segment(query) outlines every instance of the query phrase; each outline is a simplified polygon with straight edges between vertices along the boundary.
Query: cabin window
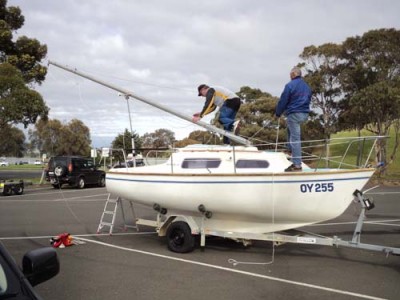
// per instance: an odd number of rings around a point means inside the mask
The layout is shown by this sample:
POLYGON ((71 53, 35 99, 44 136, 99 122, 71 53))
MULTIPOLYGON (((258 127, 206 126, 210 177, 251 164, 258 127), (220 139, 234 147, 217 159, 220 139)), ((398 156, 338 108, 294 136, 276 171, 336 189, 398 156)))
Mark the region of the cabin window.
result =
POLYGON ((190 169, 209 168, 218 168, 222 161, 218 158, 187 158, 189 159, 185 159, 182 163, 182 168, 186 169, 190 169))
POLYGON ((252 160, 238 159, 236 163, 236 168, 268 168, 269 166, 269 162, 265 160, 252 160))

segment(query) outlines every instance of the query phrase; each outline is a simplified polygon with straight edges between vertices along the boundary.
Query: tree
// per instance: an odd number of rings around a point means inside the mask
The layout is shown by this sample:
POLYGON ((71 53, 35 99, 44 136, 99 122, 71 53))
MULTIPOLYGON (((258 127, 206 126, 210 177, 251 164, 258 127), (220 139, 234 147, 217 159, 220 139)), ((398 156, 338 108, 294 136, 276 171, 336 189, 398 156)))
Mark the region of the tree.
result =
POLYGON ((62 123, 56 119, 52 120, 50 119, 46 121, 44 120, 39 120, 35 125, 35 130, 29 130, 29 137, 31 144, 36 146, 37 149, 41 152, 46 153, 50 156, 57 155, 58 153, 58 149, 59 141, 61 134, 62 123))
MULTIPOLYGON (((380 136, 388 135, 388 129, 395 125, 400 116, 398 101, 398 86, 400 71, 400 31, 393 29, 370 30, 361 36, 347 38, 343 43, 338 45, 330 43, 318 47, 312 46, 306 47, 300 57, 305 61, 299 65, 304 67, 307 71, 305 78, 309 83, 314 91, 313 106, 320 115, 319 119, 324 130, 324 136, 327 140, 331 134, 339 130, 354 129, 360 131, 364 128, 380 136)), ((383 162, 386 166, 385 140, 381 140, 377 148, 377 162, 383 162)), ((395 149, 397 149, 397 139, 395 149)))
POLYGON ((38 92, 28 88, 25 84, 21 74, 15 67, 7 63, 4 63, 0 65, 0 130, 3 130, 7 124, 13 124, 22 123, 26 127, 30 124, 34 124, 38 118, 46 119, 48 114, 49 109, 38 92))
POLYGON ((222 139, 216 134, 212 133, 208 131, 201 130, 197 130, 192 132, 188 135, 188 140, 192 141, 191 145, 192 144, 222 144, 222 139))
POLYGON ((47 53, 47 46, 40 44, 39 40, 29 38, 25 36, 20 36, 14 43, 13 36, 13 32, 19 29, 23 26, 25 19, 21 12, 20 8, 11 6, 7 7, 7 0, 0 0, 0 63, 7 62, 19 69, 25 82, 28 83, 35 83, 40 84, 45 78, 48 69, 44 66, 40 65, 41 60, 44 59, 47 53))
POLYGON ((248 86, 244 86, 240 88, 239 92, 235 93, 243 100, 244 103, 251 103, 258 100, 258 99, 262 97, 267 97, 265 98, 273 97, 269 93, 261 91, 260 89, 252 88, 248 86))
POLYGON ((286 132, 284 122, 281 122, 279 131, 277 127, 277 121, 275 118, 275 109, 279 99, 266 92, 260 90, 246 86, 241 88, 238 94, 244 101, 239 111, 237 116, 241 121, 240 135, 249 139, 261 149, 270 149, 275 148, 275 142, 282 142, 286 141, 286 132))
POLYGON ((75 119, 64 125, 58 119, 45 121, 41 119, 35 126, 35 130, 30 130, 29 132, 31 143, 37 146, 38 150, 51 156, 58 155, 76 155, 89 156, 91 147, 90 130, 82 121, 75 119))
MULTIPOLYGON (((326 157, 330 157, 329 144, 329 140, 332 134, 338 131, 338 122, 342 107, 340 104, 343 100, 343 94, 339 78, 342 70, 342 66, 340 56, 342 50, 341 45, 331 43, 327 43, 317 47, 312 45, 304 48, 299 57, 304 61, 298 65, 306 70, 304 78, 310 86, 313 92, 312 96, 311 107, 316 114, 314 118, 314 122, 318 122, 321 132, 320 137, 327 141, 325 145, 325 153, 326 157)), ((327 167, 329 163, 327 159, 326 163, 327 167)))
MULTIPOLYGON (((118 134, 116 138, 113 140, 112 145, 112 149, 116 149, 113 152, 113 156, 116 160, 121 161, 125 160, 124 159, 122 151, 116 150, 119 149, 124 149, 126 154, 132 152, 132 143, 131 145, 132 136, 131 132, 126 129, 125 129, 124 133, 118 134)), ((136 153, 138 153, 142 147, 142 140, 139 136, 139 135, 134 132, 133 134, 136 153)))
POLYGON ((343 97, 339 78, 342 67, 340 59, 341 47, 342 46, 331 43, 327 43, 317 47, 313 46, 305 47, 300 56, 304 61, 300 66, 306 70, 305 79, 310 86, 313 92, 311 106, 316 111, 320 111, 318 118, 322 126, 325 138, 329 139, 331 134, 337 131, 337 125, 340 108, 339 104, 343 97))
POLYGON ((222 144, 222 140, 220 136, 217 134, 208 131, 202 130, 197 130, 190 133, 189 136, 179 141, 175 141, 174 146, 174 147, 179 148, 185 147, 189 145, 198 144, 211 144, 215 145, 222 144))
MULTIPOLYGON (((17 133, 17 129, 12 127, 12 124, 17 124, 21 123, 26 127, 30 124, 34 124, 39 118, 46 119, 49 111, 41 95, 35 91, 27 87, 27 85, 40 84, 45 78, 47 68, 40 65, 40 61, 46 56, 47 48, 45 45, 41 45, 36 39, 32 39, 22 36, 14 41, 13 37, 13 33, 23 26, 25 20, 19 8, 11 6, 7 7, 7 0, 0 0, 0 131, 3 135, 17 133)), ((2 139, 2 147, 10 149, 17 147, 12 139, 2 139)), ((25 138, 23 134, 18 134, 18 138, 25 138)))
POLYGON ((76 155, 89 156, 91 148, 90 129, 81 121, 77 119, 72 119, 67 125, 62 126, 59 144, 57 148, 58 150, 58 155, 76 155))
MULTIPOLYGON (((386 81, 382 81, 371 85, 355 93, 350 100, 350 105, 358 108, 358 114, 361 115, 370 117, 369 123, 364 126, 369 131, 379 136, 384 136, 388 135, 390 128, 397 125, 400 118, 400 86, 386 81)), ((387 167, 386 139, 380 139, 376 145, 376 162, 382 163, 385 168, 387 167)), ((392 152, 391 159, 393 160, 396 152, 392 152)), ((395 151, 398 146, 398 141, 396 138, 395 151)))
MULTIPOLYGON (((154 149, 161 148, 167 148, 172 147, 175 141, 175 137, 174 133, 170 130, 166 129, 159 129, 152 133, 148 133, 144 134, 142 138, 143 140, 143 148, 150 148, 154 149)), ((149 151, 143 151, 146 153, 149 151)))
POLYGON ((25 141, 25 137, 24 133, 20 129, 6 125, 0 132, 0 156, 9 156, 22 157, 25 150, 25 146, 24 141, 25 141))
MULTIPOLYGON (((341 54, 341 58, 345 67, 341 80, 343 89, 346 94, 346 106, 347 110, 343 112, 341 116, 346 128, 359 129, 363 127, 377 135, 382 136, 386 136, 392 126, 396 127, 400 118, 399 92, 400 86, 400 30, 393 29, 381 29, 368 31, 361 36, 351 37, 345 40, 343 44, 343 50, 341 54)), ((376 163, 383 163, 384 167, 380 173, 384 173, 388 164, 386 152, 386 140, 384 139, 377 144, 376 163)), ((398 131, 396 131, 396 138, 394 150, 398 148, 399 144, 398 131)), ((396 152, 391 153, 391 160, 393 160, 396 152)))

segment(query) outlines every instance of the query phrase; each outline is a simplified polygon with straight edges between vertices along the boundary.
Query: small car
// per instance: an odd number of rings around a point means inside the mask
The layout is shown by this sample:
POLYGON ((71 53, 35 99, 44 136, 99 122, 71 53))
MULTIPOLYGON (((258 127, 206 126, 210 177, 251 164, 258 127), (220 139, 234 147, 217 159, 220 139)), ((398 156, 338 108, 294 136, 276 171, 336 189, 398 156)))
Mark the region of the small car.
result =
POLYGON ((26 253, 22 260, 22 271, 8 252, 3 244, 0 241, 0 299, 25 299, 38 300, 42 299, 32 287, 52 278, 58 274, 60 269, 60 265, 57 253, 52 247, 46 247, 33 250, 26 253))
POLYGON ((105 187, 105 172, 97 168, 97 167, 94 163, 92 158, 88 158, 77 156, 56 156, 50 158, 49 162, 45 170, 46 180, 50 182, 54 188, 61 188, 62 184, 67 184, 82 189, 89 185, 97 185, 101 187, 105 187))
POLYGON ((4 167, 9 166, 9 163, 6 161, 0 161, 0 166, 4 167))
POLYGON ((35 160, 34 165, 42 165, 42 162, 39 160, 35 160))

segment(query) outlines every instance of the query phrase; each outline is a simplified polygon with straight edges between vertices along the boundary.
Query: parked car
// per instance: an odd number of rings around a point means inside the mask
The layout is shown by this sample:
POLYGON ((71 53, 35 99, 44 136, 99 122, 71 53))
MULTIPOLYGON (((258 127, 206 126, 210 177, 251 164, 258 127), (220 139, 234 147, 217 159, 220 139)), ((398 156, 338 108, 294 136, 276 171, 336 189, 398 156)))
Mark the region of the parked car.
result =
POLYGON ((9 166, 9 163, 6 161, 0 161, 0 166, 4 167, 9 166))
POLYGON ((82 189, 89 185, 97 185, 101 187, 105 187, 105 173, 103 170, 99 170, 91 158, 87 158, 76 156, 57 156, 50 158, 46 171, 46 180, 52 184, 54 188, 60 188, 64 184, 68 184, 82 189))
POLYGON ((59 274, 60 266, 57 253, 53 248, 49 247, 41 248, 33 250, 25 254, 22 260, 22 271, 16 263, 12 256, 8 252, 2 243, 0 241, 0 299, 30 299, 37 300, 42 299, 35 291, 32 287, 50 279, 59 274))
POLYGON ((34 165, 42 165, 42 162, 39 160, 35 160, 34 165))

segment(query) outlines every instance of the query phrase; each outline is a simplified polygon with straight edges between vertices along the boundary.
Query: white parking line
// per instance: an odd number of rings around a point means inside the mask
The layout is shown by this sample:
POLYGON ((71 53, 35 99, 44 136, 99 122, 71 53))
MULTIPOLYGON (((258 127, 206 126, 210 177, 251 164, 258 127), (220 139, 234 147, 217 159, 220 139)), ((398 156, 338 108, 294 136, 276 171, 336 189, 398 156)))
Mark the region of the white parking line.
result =
MULTIPOLYGON (((47 189, 48 192, 42 193, 31 193, 20 195, 19 196, 19 197, 30 196, 35 195, 33 196, 40 195, 48 195, 57 194, 61 194, 76 193, 81 192, 83 191, 79 189, 73 190, 55 189, 50 191, 47 189)), ((36 190, 32 189, 28 191, 34 191, 36 190)), ((40 190, 42 190, 41 188, 40 190)))
POLYGON ((195 265, 216 269, 239 274, 249 276, 260 278, 272 281, 282 282, 283 283, 305 287, 315 289, 321 290, 334 293, 368 299, 381 300, 385 298, 374 297, 367 295, 341 290, 326 287, 295 281, 265 275, 249 272, 239 270, 206 263, 179 258, 165 255, 158 254, 141 250, 128 248, 114 245, 102 242, 84 238, 79 239, 87 242, 109 247, 131 252, 152 256, 165 259, 172 260, 195 265))
MULTIPOLYGON (((47 239, 55 236, 33 236, 23 237, 19 236, 17 237, 0 237, 0 240, 21 240, 40 239, 47 239)), ((117 236, 136 235, 154 235, 158 233, 154 232, 134 232, 128 233, 124 232, 126 233, 113 233, 112 236, 117 236)), ((81 237, 85 237, 102 236, 110 236, 110 234, 108 233, 102 233, 96 234, 98 233, 94 234, 89 234, 73 235, 72 234, 73 238, 77 238, 81 239, 81 237)))
MULTIPOLYGON (((308 288, 315 289, 338 294, 373 300, 385 300, 385 298, 381 298, 363 294, 321 286, 275 277, 234 269, 206 263, 185 259, 150 252, 141 250, 124 247, 89 239, 83 237, 102 236, 109 236, 109 234, 103 234, 91 234, 73 235, 73 238, 86 242, 130 252, 171 260, 204 267, 215 269, 238 274, 264 279, 266 280, 279 282, 308 288)), ((15 240, 52 238, 54 236, 33 236, 29 237, 0 237, 0 240, 15 240)), ((138 232, 134 233, 117 233, 112 235, 146 235, 155 234, 155 232, 138 232)))
POLYGON ((73 197, 66 198, 68 197, 66 197, 54 199, 21 199, 17 200, 9 198, 3 199, 2 198, 0 202, 11 202, 15 203, 26 202, 57 202, 69 200, 79 200, 88 202, 103 201, 103 203, 106 199, 107 198, 91 199, 86 199, 89 198, 105 196, 109 195, 107 194, 96 194, 94 195, 81 196, 73 197))

